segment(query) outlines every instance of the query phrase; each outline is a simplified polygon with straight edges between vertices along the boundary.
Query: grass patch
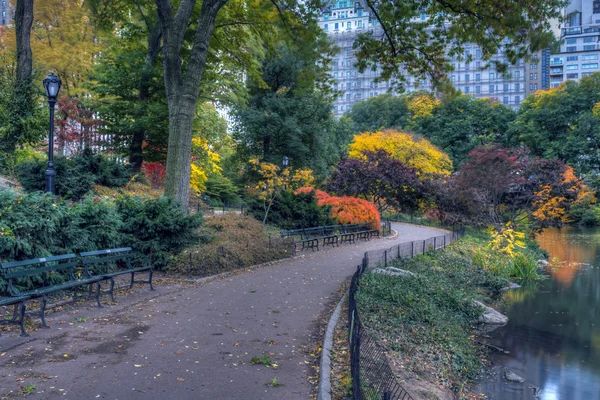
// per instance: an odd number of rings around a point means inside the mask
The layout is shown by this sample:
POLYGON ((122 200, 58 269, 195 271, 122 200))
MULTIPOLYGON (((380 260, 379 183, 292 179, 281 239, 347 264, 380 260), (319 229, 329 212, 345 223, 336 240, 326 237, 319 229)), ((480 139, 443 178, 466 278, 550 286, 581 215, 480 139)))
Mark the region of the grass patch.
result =
POLYGON ((262 355, 260 356, 253 356, 250 361, 251 366, 252 365, 263 365, 267 367, 272 367, 276 366, 275 362, 268 356, 266 355, 262 355))
POLYGON ((203 244, 188 249, 178 255, 175 261, 169 267, 168 271, 202 277, 244 268, 258 264, 293 256, 292 245, 291 241, 282 239, 278 236, 269 237, 260 222, 251 217, 232 213, 207 217, 199 233, 205 238, 203 244))
MULTIPOLYGON (((451 246, 444 251, 434 251, 409 259, 398 260, 393 266, 414 272, 416 277, 397 277, 368 273, 363 276, 356 296, 363 324, 385 344, 409 371, 420 378, 458 390, 467 382, 476 377, 480 370, 483 350, 472 341, 474 322, 482 311, 470 304, 474 298, 486 302, 508 284, 508 275, 486 268, 474 261, 475 254, 472 250, 479 247, 476 238, 469 237, 451 246)), ((481 251, 490 251, 480 247, 481 251)))
POLYGON ((265 384, 266 386, 275 387, 280 387, 284 386, 283 384, 278 381, 277 377, 274 377, 273 379, 266 382, 265 384))

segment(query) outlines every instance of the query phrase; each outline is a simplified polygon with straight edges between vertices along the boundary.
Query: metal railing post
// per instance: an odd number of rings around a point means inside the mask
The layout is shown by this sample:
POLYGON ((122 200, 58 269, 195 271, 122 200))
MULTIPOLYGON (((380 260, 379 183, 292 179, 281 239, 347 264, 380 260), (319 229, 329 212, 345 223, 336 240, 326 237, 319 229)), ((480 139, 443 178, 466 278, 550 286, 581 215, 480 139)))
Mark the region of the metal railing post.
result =
POLYGON ((416 242, 412 241, 411 244, 411 258, 415 257, 414 256, 414 243, 416 242))
POLYGON ((385 266, 387 269, 388 264, 387 255, 387 250, 385 250, 384 253, 384 260, 385 266))
POLYGON ((423 240, 423 255, 425 255, 426 251, 426 240, 427 239, 423 240))

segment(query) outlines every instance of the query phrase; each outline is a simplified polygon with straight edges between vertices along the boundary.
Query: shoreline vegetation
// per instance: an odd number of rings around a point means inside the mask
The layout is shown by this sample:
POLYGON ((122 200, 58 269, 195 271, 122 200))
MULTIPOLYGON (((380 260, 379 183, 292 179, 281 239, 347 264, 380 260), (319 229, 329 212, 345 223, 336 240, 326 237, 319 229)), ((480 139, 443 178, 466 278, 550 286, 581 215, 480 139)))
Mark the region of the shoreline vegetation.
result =
POLYGON ((472 391, 471 383, 480 373, 485 364, 488 348, 478 339, 484 328, 491 327, 477 322, 484 310, 473 302, 478 301, 488 306, 497 307, 502 290, 517 282, 536 280, 543 278, 538 271, 537 260, 545 256, 535 242, 527 240, 515 247, 516 238, 499 240, 488 232, 469 230, 465 236, 444 250, 434 251, 408 259, 398 259, 389 266, 412 272, 412 276, 392 276, 370 272, 363 276, 356 297, 364 326, 387 348, 389 361, 399 381, 415 399, 469 398, 475 395, 472 391))

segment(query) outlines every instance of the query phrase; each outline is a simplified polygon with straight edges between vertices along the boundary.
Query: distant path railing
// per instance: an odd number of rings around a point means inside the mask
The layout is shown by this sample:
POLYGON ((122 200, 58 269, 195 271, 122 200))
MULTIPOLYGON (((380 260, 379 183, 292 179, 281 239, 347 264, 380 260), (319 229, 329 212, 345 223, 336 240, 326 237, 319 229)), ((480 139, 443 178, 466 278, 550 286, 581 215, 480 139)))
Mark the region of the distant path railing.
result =
POLYGON ((365 253, 361 264, 352 278, 349 293, 348 322, 348 334, 353 394, 353 400, 413 400, 409 393, 399 384, 387 358, 387 349, 362 325, 355 298, 356 293, 360 285, 360 278, 368 269, 376 267, 386 267, 393 261, 399 258, 411 258, 417 255, 424 254, 428 251, 443 249, 461 237, 464 233, 464 228, 460 228, 446 234, 424 240, 420 240, 399 244, 383 250, 374 250, 365 253))

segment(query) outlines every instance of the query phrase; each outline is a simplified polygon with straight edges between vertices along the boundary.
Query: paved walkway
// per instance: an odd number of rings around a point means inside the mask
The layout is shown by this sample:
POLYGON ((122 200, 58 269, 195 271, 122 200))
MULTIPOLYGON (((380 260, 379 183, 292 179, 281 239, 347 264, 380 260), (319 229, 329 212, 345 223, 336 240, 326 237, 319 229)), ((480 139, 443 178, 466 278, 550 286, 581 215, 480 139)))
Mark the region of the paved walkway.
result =
POLYGON ((309 399, 314 390, 307 377, 315 374, 307 347, 323 339, 316 335, 318 322, 340 296, 335 290, 354 273, 366 250, 386 248, 400 242, 421 239, 439 235, 439 230, 402 224, 392 224, 399 236, 392 240, 382 239, 313 253, 309 252, 303 257, 201 285, 158 285, 155 293, 143 288, 131 294, 117 296, 118 303, 98 310, 90 303, 83 306, 67 307, 47 318, 52 329, 34 331, 29 338, 0 335, 0 397, 31 383, 36 387, 27 398, 112 399, 236 399, 260 400, 267 399, 309 399), (276 369, 250 364, 251 357, 267 354, 278 365, 276 369), (272 387, 265 384, 276 377, 282 387, 272 387))

